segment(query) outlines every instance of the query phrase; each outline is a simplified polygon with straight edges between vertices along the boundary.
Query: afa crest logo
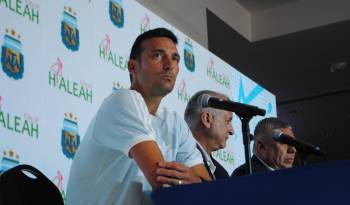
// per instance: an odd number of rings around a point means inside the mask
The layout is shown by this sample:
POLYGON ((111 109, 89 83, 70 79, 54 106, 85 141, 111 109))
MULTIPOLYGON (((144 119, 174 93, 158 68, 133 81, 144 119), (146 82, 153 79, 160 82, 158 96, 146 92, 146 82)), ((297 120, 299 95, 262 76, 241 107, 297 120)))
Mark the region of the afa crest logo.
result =
POLYGON ((15 152, 11 149, 7 152, 8 151, 3 151, 3 156, 1 162, 0 173, 2 173, 20 164, 19 159, 19 155, 14 153, 15 152))
POLYGON ((77 22, 76 13, 72 8, 68 7, 64 7, 63 18, 61 24, 61 36, 63 43, 69 50, 73 51, 77 51, 79 48, 79 31, 77 26, 77 22))
POLYGON ((184 51, 184 55, 185 65, 187 69, 191 72, 194 72, 195 70, 195 58, 192 43, 190 39, 188 38, 186 38, 185 41, 184 51))
POLYGON ((122 28, 124 25, 124 11, 123 7, 122 0, 109 0, 109 12, 110 18, 113 24, 119 28, 122 28))
POLYGON ((63 127, 61 137, 61 142, 62 150, 65 156, 70 159, 73 159, 78 148, 80 143, 80 136, 78 132, 78 128, 77 119, 72 113, 65 113, 65 118, 63 122, 63 127))
POLYGON ((1 53, 1 62, 3 71, 5 72, 7 76, 16 80, 20 80, 23 76, 24 70, 24 60, 22 52, 22 45, 20 39, 20 35, 16 34, 17 33, 13 30, 9 31, 10 30, 6 29, 6 33, 4 37, 4 42, 2 46, 1 53))

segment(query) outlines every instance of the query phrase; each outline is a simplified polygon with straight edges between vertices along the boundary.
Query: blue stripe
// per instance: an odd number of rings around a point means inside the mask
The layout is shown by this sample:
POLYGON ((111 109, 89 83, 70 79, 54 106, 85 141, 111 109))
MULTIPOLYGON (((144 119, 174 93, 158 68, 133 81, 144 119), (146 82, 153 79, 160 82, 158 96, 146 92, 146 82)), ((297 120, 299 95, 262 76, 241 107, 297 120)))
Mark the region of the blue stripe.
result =
POLYGON ((241 102, 245 104, 249 104, 252 101, 264 90, 260 85, 256 85, 250 92, 248 95, 249 96, 245 96, 244 88, 243 83, 242 77, 240 80, 239 91, 238 102, 241 102))
POLYGON ((77 127, 77 122, 72 121, 68 119, 64 119, 63 124, 69 126, 73 127, 77 127))
POLYGON ((78 123, 69 119, 65 118, 64 121, 65 121, 69 123, 76 124, 78 123))
POLYGON ((191 47, 185 47, 185 50, 190 53, 193 53, 193 48, 191 47))
POLYGON ((76 18, 77 17, 73 16, 67 12, 63 11, 65 12, 63 13, 65 17, 66 15, 68 18, 72 18, 70 19, 76 20, 76 18))
POLYGON ((2 167, 2 171, 5 171, 18 165, 20 163, 16 160, 7 158, 3 158, 2 163, 1 161, 2 167))
POLYGON ((16 51, 17 49, 20 50, 21 48, 21 42, 11 37, 12 36, 5 35, 4 38, 4 44, 8 45, 12 47, 17 48, 16 51))
POLYGON ((65 12, 63 16, 65 20, 66 18, 67 20, 72 22, 75 23, 77 22, 77 19, 74 17, 73 17, 70 15, 66 13, 65 12))
POLYGON ((190 44, 186 43, 185 44, 184 48, 189 50, 192 51, 193 51, 193 48, 190 44))
POLYGON ((5 41, 4 43, 4 47, 11 49, 17 52, 21 52, 20 48, 16 47, 14 47, 16 46, 5 41))
POLYGON ((76 128, 78 127, 76 123, 73 123, 64 121, 63 125, 66 126, 76 128))
POLYGON ((111 1, 120 5, 121 7, 122 5, 122 0, 111 0, 111 1))
POLYGON ((77 24, 76 20, 68 18, 69 17, 63 16, 63 21, 71 26, 71 27, 76 28, 77 28, 77 24))
POLYGON ((63 17, 70 20, 71 21, 76 23, 77 19, 75 16, 73 16, 70 14, 66 12, 64 12, 63 15, 63 17))
POLYGON ((10 40, 8 41, 12 41, 19 44, 20 46, 21 42, 20 41, 6 34, 5 35, 5 39, 10 40))

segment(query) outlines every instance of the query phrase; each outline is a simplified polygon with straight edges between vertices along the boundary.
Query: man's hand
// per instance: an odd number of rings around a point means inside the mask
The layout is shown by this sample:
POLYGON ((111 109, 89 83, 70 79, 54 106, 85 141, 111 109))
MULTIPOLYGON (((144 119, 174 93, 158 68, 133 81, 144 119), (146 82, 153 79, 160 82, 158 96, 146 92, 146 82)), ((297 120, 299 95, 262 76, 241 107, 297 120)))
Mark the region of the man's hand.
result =
POLYGON ((187 184, 198 183, 202 181, 190 168, 180 163, 176 162, 159 162, 158 165, 157 163, 158 167, 156 170, 156 175, 157 175, 156 179, 158 183, 163 184, 163 186, 169 186, 187 184))

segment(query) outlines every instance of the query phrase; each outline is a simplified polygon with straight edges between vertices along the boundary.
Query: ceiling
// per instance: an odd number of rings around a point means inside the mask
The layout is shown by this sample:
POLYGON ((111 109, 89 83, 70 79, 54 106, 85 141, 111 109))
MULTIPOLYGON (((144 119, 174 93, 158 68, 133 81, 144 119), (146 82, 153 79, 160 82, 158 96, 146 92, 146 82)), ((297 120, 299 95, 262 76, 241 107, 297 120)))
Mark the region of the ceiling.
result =
POLYGON ((250 12, 254 12, 280 6, 286 4, 295 2, 301 0, 236 0, 240 5, 250 12))

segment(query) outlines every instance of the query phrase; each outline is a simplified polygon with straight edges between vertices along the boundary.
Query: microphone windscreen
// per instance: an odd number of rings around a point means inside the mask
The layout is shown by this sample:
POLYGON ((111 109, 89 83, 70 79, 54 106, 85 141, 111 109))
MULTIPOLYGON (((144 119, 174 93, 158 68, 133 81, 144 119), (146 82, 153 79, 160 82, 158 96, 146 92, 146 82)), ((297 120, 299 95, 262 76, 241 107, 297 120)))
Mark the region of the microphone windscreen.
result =
POLYGON ((278 140, 283 133, 281 130, 277 129, 276 129, 275 130, 274 129, 272 133, 272 137, 274 140, 278 140))
POLYGON ((199 104, 203 107, 209 107, 209 99, 212 97, 207 94, 203 94, 198 98, 199 104))

